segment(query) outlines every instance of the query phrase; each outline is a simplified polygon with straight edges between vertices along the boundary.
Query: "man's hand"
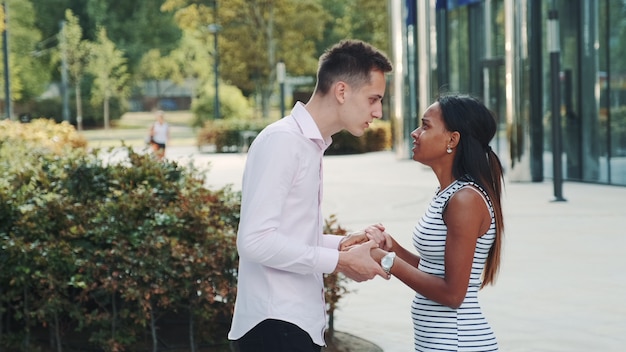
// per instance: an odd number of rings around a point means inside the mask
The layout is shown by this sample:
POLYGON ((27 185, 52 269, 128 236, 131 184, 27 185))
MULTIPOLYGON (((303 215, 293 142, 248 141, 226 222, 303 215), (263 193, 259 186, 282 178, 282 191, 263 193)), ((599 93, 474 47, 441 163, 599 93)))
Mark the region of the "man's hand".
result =
POLYGON ((344 251, 349 249, 353 246, 359 244, 367 242, 369 240, 373 240, 377 243, 379 247, 388 250, 391 248, 392 244, 391 236, 385 232, 385 227, 379 223, 370 226, 363 230, 356 232, 352 232, 347 235, 340 241, 339 248, 340 251, 344 251))
POLYGON ((360 282, 372 279, 377 275, 389 280, 389 275, 381 268, 380 264, 373 260, 369 251, 374 248, 378 248, 378 245, 373 239, 366 242, 358 245, 352 246, 349 250, 340 252, 339 255, 339 260, 336 271, 341 272, 348 277, 355 281, 360 282))
POLYGON ((339 246, 339 251, 344 251, 350 249, 352 246, 360 244, 368 241, 369 239, 366 234, 364 230, 356 232, 350 233, 341 239, 339 246))

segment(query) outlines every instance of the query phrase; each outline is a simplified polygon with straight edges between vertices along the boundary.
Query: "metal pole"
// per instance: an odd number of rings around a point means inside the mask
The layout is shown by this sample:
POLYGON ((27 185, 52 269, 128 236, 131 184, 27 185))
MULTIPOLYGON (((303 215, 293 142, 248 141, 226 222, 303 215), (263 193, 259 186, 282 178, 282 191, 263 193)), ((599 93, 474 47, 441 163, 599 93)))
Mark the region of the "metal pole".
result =
POLYGON ((64 20, 60 22, 60 33, 62 65, 61 75, 62 81, 61 87, 62 99, 62 113, 63 121, 69 122, 70 118, 69 107, 68 71, 67 52, 67 45, 65 29, 65 22, 64 20))
POLYGON ((218 21, 217 8, 217 0, 214 0, 213 3, 214 27, 214 74, 215 96, 214 109, 215 119, 220 119, 220 112, 219 89, 219 63, 218 40, 218 34, 220 27, 217 22, 218 21))
POLYGON ((4 67, 5 89, 5 114, 7 119, 11 119, 13 114, 12 108, 11 93, 9 61, 9 54, 8 31, 8 7, 5 1, 2 4, 4 15, 3 45, 4 67))
POLYGON ((550 55, 551 83, 551 103, 552 133, 553 141, 552 145, 553 161, 553 181, 555 201, 567 201, 563 198, 562 191, 562 151, 561 128, 561 104, 560 81, 560 49, 559 32, 558 11, 553 8, 549 12, 548 17, 547 34, 548 48, 550 55))
POLYGON ((220 112, 219 89, 219 81, 218 77, 219 73, 219 56, 217 47, 218 45, 217 40, 218 42, 218 34, 215 30, 214 37, 214 71, 215 99, 214 108, 215 118, 218 119, 220 118, 220 112))
POLYGON ((281 118, 285 116, 285 87, 286 69, 285 64, 282 60, 277 63, 277 80, 279 84, 280 90, 280 104, 281 118))

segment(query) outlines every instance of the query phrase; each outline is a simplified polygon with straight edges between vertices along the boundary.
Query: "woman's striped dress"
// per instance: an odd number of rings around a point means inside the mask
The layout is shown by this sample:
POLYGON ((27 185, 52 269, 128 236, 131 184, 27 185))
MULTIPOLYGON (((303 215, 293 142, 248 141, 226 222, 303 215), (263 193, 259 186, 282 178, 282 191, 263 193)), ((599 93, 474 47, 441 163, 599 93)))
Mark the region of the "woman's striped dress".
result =
POLYGON ((481 277, 487 256, 495 238, 496 231, 494 214, 492 204, 485 192, 477 185, 472 182, 457 180, 434 197, 426 212, 415 228, 413 235, 413 243, 421 258, 418 267, 421 271, 442 277, 445 275, 444 258, 447 228, 442 219, 442 213, 445 206, 454 193, 465 186, 475 187, 479 189, 487 201, 492 220, 489 230, 478 239, 473 261, 468 290, 465 298, 459 309, 453 309, 439 304, 416 293, 412 306, 412 317, 414 325, 415 351, 497 351, 498 347, 494 333, 481 311, 477 296, 481 283, 481 277))

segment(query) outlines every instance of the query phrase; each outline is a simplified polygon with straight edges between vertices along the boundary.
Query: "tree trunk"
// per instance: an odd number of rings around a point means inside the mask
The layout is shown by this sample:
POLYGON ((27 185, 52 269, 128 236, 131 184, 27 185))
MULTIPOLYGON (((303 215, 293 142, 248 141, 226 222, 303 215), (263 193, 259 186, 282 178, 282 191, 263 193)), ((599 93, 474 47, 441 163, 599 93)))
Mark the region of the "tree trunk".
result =
POLYGON ((110 129, 109 110, 109 100, 110 100, 108 96, 107 95, 104 99, 103 105, 104 109, 104 126, 105 130, 109 130, 110 129))
POLYGON ((28 309, 28 298, 29 296, 27 287, 24 287, 23 292, 23 298, 24 302, 23 311, 25 323, 25 332, 23 342, 23 346, 24 350, 30 350, 30 321, 29 317, 30 315, 28 309))
POLYGON ((114 291, 111 295, 112 314, 111 325, 111 338, 115 340, 116 334, 116 329, 117 313, 117 309, 115 293, 114 291))
POLYGON ((192 306, 190 304, 189 309, 189 330, 190 348, 190 352, 196 352, 196 348, 194 336, 194 318, 192 306))
POLYGON ((56 348, 57 352, 62 352, 61 337, 60 333, 59 324, 58 314, 56 311, 54 314, 54 331, 56 344, 56 348))
MULTIPOLYGON (((2 309, 0 309, 0 341, 1 341, 3 337, 4 325, 3 326, 4 318, 4 310, 2 309)), ((3 293, 2 286, 0 286, 0 297, 3 297, 3 293)), ((0 352, 4 352, 4 349, 1 344, 0 347, 0 352)), ((0 303, 1 304, 3 305, 3 303, 0 303)))
POLYGON ((154 311, 155 307, 151 303, 150 316, 150 326, 152 338, 153 352, 157 352, 158 351, 157 340, 157 336, 156 321, 154 311))
POLYGON ((261 93, 261 101, 262 111, 263 117, 267 119, 268 118, 270 117, 270 99, 271 91, 269 91, 263 87, 262 86, 261 93))
POLYGON ((335 332, 334 325, 334 312, 330 311, 332 312, 329 312, 329 327, 327 331, 327 337, 328 341, 332 341, 334 337, 334 330, 335 332))
POLYGON ((78 132, 83 130, 82 117, 83 111, 82 107, 82 103, 81 90, 80 83, 77 83, 75 87, 76 112, 76 116, 77 128, 78 132))

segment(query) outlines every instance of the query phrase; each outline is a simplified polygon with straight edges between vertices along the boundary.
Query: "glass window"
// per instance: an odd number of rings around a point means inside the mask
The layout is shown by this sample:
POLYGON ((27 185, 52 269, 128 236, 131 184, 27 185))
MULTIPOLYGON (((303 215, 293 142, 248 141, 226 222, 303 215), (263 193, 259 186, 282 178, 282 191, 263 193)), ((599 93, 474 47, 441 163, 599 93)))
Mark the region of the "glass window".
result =
POLYGON ((464 6, 448 11, 448 38, 449 80, 444 90, 462 92, 469 92, 469 47, 468 7, 464 6))
POLYGON ((600 75, 600 133, 601 157, 603 181, 615 184, 626 185, 626 62, 623 58, 626 54, 626 4, 621 0, 606 0, 601 2, 599 11, 600 35, 599 61, 600 75))

